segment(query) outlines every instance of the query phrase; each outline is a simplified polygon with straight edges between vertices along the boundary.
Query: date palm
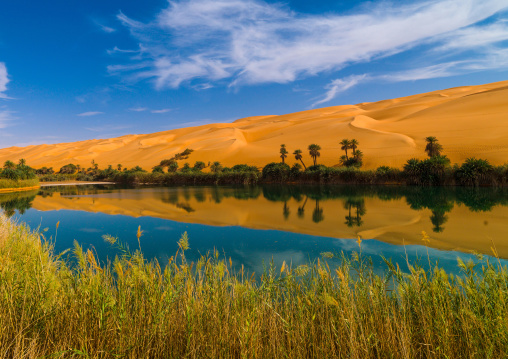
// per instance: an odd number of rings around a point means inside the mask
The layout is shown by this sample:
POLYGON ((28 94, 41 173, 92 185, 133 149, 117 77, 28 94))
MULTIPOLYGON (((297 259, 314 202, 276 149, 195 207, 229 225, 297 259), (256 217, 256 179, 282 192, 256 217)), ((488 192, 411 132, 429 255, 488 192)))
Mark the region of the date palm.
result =
POLYGON ((425 137, 425 141, 427 142, 425 149, 426 154, 427 153, 430 158, 440 156, 440 152, 441 152, 443 148, 441 144, 439 144, 437 138, 433 136, 425 137))
POLYGON ((117 164, 117 170, 120 171, 122 170, 122 164, 117 164))
POLYGON ((321 148, 319 145, 315 144, 312 144, 308 146, 309 153, 313 160, 315 167, 317 164, 317 157, 320 157, 320 152, 321 148))
POLYGON ((285 158, 287 158, 288 150, 287 152, 286 145, 284 144, 279 145, 281 146, 280 151, 280 156, 282 160, 283 165, 285 162, 285 158))
POLYGON ((359 143, 356 139, 352 139, 350 142, 350 147, 353 151, 354 152, 357 148, 359 144, 359 143))
POLYGON ((19 160, 19 166, 25 166, 26 164, 26 160, 22 158, 19 160))
POLYGON ((343 139, 339 144, 341 145, 341 150, 345 150, 346 160, 349 159, 347 151, 350 147, 351 149, 351 141, 347 139, 343 139))
POLYGON ((299 149, 298 149, 294 151, 293 154, 294 155, 296 160, 299 160, 302 164, 304 168, 305 169, 306 169, 306 165, 304 163, 302 159, 302 151, 299 149))

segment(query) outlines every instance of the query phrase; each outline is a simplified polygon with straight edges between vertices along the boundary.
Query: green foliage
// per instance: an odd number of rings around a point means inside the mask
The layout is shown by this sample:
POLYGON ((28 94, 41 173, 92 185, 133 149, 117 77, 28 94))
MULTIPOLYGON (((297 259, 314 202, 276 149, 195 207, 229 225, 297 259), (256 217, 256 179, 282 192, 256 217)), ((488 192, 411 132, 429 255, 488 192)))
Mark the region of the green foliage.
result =
POLYGON ((285 158, 287 158, 288 150, 287 152, 286 146, 285 144, 281 144, 280 147, 280 155, 283 165, 285 162, 285 158))
POLYGON ((163 167, 161 166, 155 166, 154 168, 153 166, 152 173, 164 173, 163 167))
POLYGON ((441 156, 441 152, 443 149, 442 145, 438 143, 438 142, 437 138, 433 136, 430 136, 425 138, 426 143, 427 142, 426 146, 425 151, 430 158, 437 157, 441 156))
POLYGON ((193 167, 194 170, 199 171, 203 170, 206 166, 204 162, 200 161, 196 161, 193 167))
POLYGON ((445 181, 445 173, 450 167, 450 160, 445 156, 435 156, 424 160, 412 159, 408 160, 403 169, 403 173, 406 179, 406 182, 411 185, 425 185, 423 186, 442 185, 445 181))
POLYGON ((246 164, 237 164, 232 167, 231 170, 235 172, 254 172, 259 173, 259 169, 255 166, 250 166, 246 164))
POLYGON ((308 146, 308 148, 309 154, 313 160, 314 167, 316 164, 317 166, 317 158, 320 157, 320 152, 321 148, 319 145, 315 144, 312 144, 308 146))
POLYGON ((223 167, 220 162, 216 161, 211 165, 210 169, 212 173, 220 173, 222 171, 223 167))
POLYGON ((486 160, 473 158, 469 158, 456 170, 455 175, 457 182, 462 185, 477 186, 485 183, 488 178, 494 173, 494 167, 486 160))
POLYGON ((273 162, 268 164, 263 168, 262 173, 262 177, 264 181, 271 182, 283 182, 287 181, 290 177, 290 166, 284 163, 279 163, 273 162))

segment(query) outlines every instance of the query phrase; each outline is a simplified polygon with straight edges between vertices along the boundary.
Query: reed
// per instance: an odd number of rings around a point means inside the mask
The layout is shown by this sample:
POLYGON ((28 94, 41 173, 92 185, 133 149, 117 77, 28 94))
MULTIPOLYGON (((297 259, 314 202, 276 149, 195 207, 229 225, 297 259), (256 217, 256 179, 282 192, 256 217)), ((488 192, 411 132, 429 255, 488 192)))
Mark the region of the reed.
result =
MULTIPOLYGON (((349 258, 340 255, 339 264, 332 267, 323 260, 294 268, 286 263, 280 269, 270 265, 264 273, 257 276, 233 268, 231 261, 214 252, 191 264, 184 255, 190 244, 185 234, 179 242, 179 250, 163 269, 155 260, 147 261, 139 250, 132 252, 115 238, 106 235, 106 240, 118 248, 119 254, 111 263, 101 264, 92 250, 85 250, 76 243, 72 251, 57 255, 48 241, 22 224, 16 224, 0 214, 0 358, 78 357, 97 358, 348 358, 452 358, 505 357, 508 353, 508 272, 498 264, 484 260, 478 268, 472 263, 457 262, 463 271, 461 276, 451 276, 435 265, 429 272, 412 265, 406 274, 386 260, 387 272, 376 276, 368 259, 361 254, 361 240, 357 241, 360 250, 349 258)), ((137 238, 142 240, 142 232, 139 228, 137 238)))

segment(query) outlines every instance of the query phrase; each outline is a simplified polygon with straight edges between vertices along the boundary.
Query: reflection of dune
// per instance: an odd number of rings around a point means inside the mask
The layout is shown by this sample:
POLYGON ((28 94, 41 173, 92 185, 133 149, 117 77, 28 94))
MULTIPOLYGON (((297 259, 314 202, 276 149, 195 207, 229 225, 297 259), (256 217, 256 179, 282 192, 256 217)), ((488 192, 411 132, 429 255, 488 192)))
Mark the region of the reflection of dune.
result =
MULTIPOLYGON (((138 165, 149 169, 161 161, 188 147, 195 150, 188 161, 220 162, 228 166, 240 163, 262 166, 270 162, 279 160, 278 151, 280 144, 285 143, 291 152, 297 148, 304 150, 304 161, 309 159, 305 150, 310 143, 318 143, 322 148, 320 162, 329 165, 336 164, 341 154, 338 143, 342 138, 357 138, 360 143, 360 148, 365 154, 365 168, 375 168, 381 165, 401 166, 409 157, 424 157, 425 136, 436 136, 444 147, 444 152, 454 162, 460 162, 471 156, 486 158, 495 164, 503 164, 508 157, 508 100, 508 81, 484 85, 461 87, 370 103, 330 107, 277 116, 259 116, 240 119, 232 123, 219 123, 143 135, 129 135, 117 138, 25 147, 13 147, 0 150, 0 162, 25 158, 33 167, 52 166, 57 168, 71 162, 87 168, 93 158, 102 168, 120 163, 129 168, 138 165)), ((290 155, 288 161, 291 165, 294 160, 290 155)))
MULTIPOLYGON (((425 231, 432 237, 430 246, 438 249, 468 251, 473 250, 491 255, 492 239, 501 257, 508 258, 508 207, 497 206, 490 212, 472 212, 464 206, 456 206, 447 214, 448 220, 444 225, 445 230, 441 233, 434 233, 430 218, 432 214, 430 210, 411 210, 404 198, 395 199, 384 201, 378 198, 365 198, 361 205, 367 210, 361 216, 362 226, 348 227, 344 222, 350 211, 344 207, 344 199, 334 199, 320 200, 317 205, 314 200, 302 200, 289 199, 285 202, 271 201, 262 196, 252 199, 238 199, 224 189, 218 193, 212 188, 145 188, 134 191, 130 190, 115 190, 111 193, 66 196, 55 193, 50 197, 36 197, 33 203, 33 208, 43 211, 66 209, 136 217, 149 216, 183 222, 220 226, 240 226, 258 229, 271 229, 301 233, 325 237, 355 239, 359 236, 365 239, 373 238, 392 244, 412 244, 423 245, 420 232, 425 231), (318 205, 323 214, 318 224, 313 215, 318 205)), ((357 214, 353 208, 352 215, 357 214)))

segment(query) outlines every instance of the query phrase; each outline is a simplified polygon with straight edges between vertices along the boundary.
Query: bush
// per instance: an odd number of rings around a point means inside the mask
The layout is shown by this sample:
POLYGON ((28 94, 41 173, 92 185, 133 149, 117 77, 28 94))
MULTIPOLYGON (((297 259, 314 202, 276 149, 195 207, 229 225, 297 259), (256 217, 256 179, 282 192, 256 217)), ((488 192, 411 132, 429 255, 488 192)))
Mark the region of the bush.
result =
POLYGON ((455 177, 460 185, 478 186, 481 184, 487 184, 488 179, 490 183, 492 183, 494 171, 494 167, 486 160, 473 158, 468 158, 455 172, 455 177))
POLYGON ((284 182, 288 180, 290 176, 290 166, 286 164, 272 162, 264 167, 262 171, 262 177, 264 181, 271 182, 284 182))

